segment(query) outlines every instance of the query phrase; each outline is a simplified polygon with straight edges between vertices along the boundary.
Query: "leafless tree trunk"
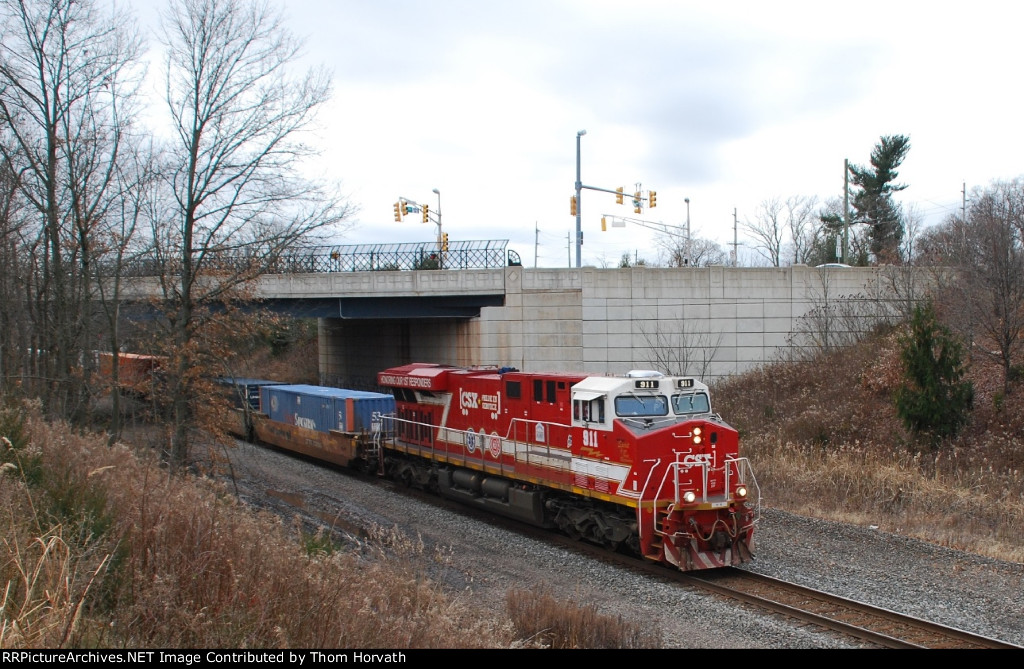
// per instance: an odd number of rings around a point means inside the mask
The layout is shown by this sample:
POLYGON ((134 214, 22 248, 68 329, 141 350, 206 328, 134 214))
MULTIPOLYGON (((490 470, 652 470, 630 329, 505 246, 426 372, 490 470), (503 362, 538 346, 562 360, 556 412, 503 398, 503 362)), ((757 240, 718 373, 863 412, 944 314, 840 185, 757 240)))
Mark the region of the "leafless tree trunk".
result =
POLYGON ((121 291, 126 268, 139 258, 148 254, 152 249, 142 232, 147 221, 151 221, 155 180, 155 157, 150 147, 129 146, 114 177, 118 196, 107 216, 108 224, 105 228, 106 241, 102 251, 102 267, 97 273, 96 288, 106 328, 106 340, 112 356, 109 383, 111 402, 111 421, 108 433, 111 445, 120 438, 122 427, 122 410, 120 388, 120 358, 117 354, 121 348, 121 291))
POLYGON ((0 267, 4 267, 0 274, 0 331, 3 335, 0 339, 0 393, 11 391, 20 384, 29 344, 28 335, 28 314, 25 307, 28 267, 25 263, 22 241, 22 228, 24 224, 22 208, 23 203, 18 195, 17 175, 13 173, 9 164, 5 162, 0 165, 0 267))
POLYGON ((668 321, 656 321, 653 328, 645 328, 642 322, 638 327, 646 343, 649 356, 647 362, 657 370, 670 375, 685 376, 692 375, 704 379, 721 345, 723 334, 695 328, 692 320, 679 319, 668 321))
POLYGON ((809 257, 816 245, 820 244, 820 222, 816 214, 819 199, 815 196, 794 196, 786 199, 786 225, 789 231, 793 254, 793 263, 807 264, 809 257))
POLYGON ((194 388, 202 354, 200 336, 212 304, 237 298, 239 291, 286 251, 319 233, 335 231, 351 212, 337 192, 301 177, 296 170, 301 161, 314 152, 301 141, 313 122, 315 112, 329 97, 328 77, 321 71, 311 71, 297 81, 288 74, 298 54, 299 42, 282 27, 281 16, 261 0, 175 0, 163 18, 163 39, 167 49, 166 98, 175 133, 163 172, 171 202, 164 219, 172 224, 156 232, 157 254, 163 264, 163 284, 173 349, 168 378, 173 428, 169 457, 175 467, 186 464, 190 451, 190 433, 196 413, 194 388), (218 263, 225 254, 244 259, 245 263, 218 263))
POLYGON ((963 240, 965 247, 958 253, 959 281, 954 284, 965 319, 976 328, 980 350, 999 361, 1003 370, 1004 393, 1010 393, 1013 363, 1024 346, 1024 181, 997 183, 973 197, 963 240))
POLYGON ((756 211, 754 221, 745 221, 744 226, 747 231, 755 240, 754 250, 769 261, 772 267, 780 267, 785 227, 782 217, 783 205, 780 199, 776 197, 761 202, 756 211))
POLYGON ((79 371, 89 358, 88 304, 92 296, 91 276, 95 257, 96 228, 110 202, 110 181, 123 127, 115 109, 126 92, 121 87, 138 55, 138 40, 127 17, 119 13, 102 15, 91 0, 0 0, 0 15, 4 36, 0 51, 0 125, 11 141, 1 145, 4 159, 17 175, 21 195, 38 216, 37 249, 40 275, 34 279, 35 329, 45 378, 44 399, 51 415, 70 415, 83 408, 84 394, 79 371))

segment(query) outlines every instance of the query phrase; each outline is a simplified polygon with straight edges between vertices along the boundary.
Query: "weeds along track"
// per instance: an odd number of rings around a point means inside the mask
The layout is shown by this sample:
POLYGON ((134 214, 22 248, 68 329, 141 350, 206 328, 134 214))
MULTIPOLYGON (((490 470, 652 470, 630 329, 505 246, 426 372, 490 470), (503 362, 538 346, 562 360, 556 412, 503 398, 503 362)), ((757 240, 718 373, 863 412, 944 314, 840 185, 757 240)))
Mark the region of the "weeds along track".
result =
MULTIPOLYGON (((281 479, 282 467, 269 467, 274 477, 248 472, 236 472, 252 504, 290 517, 302 516, 308 525, 329 528, 335 536, 361 542, 384 526, 408 522, 415 531, 428 528, 428 518, 412 517, 396 521, 394 511, 363 505, 340 487, 339 479, 386 491, 388 498, 397 500, 394 509, 410 508, 413 501, 442 511, 442 516, 471 518, 503 532, 508 532, 569 551, 575 555, 643 574, 643 578, 710 593, 717 598, 733 601, 748 611, 761 611, 797 628, 821 630, 860 647, 916 648, 1021 648, 1012 644, 758 574, 740 568, 690 572, 681 572, 544 530, 370 475, 332 466, 326 467, 304 458, 315 471, 281 479)), ((516 559, 513 550, 504 559, 516 559)), ((268 448, 246 444, 243 448, 268 448)))

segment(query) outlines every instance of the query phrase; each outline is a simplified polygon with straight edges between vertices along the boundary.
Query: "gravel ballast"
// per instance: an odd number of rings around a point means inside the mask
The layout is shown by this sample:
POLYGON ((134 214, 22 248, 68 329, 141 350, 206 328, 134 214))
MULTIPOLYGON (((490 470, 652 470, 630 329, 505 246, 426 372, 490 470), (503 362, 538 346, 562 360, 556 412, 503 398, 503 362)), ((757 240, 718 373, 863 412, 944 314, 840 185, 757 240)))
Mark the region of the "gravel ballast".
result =
MULTIPOLYGON (((545 592, 565 601, 596 606, 600 612, 659 630, 666 648, 858 648, 859 643, 806 627, 793 620, 658 580, 393 493, 368 481, 275 450, 240 442, 230 453, 238 492, 245 502, 314 524, 328 524, 323 518, 338 518, 337 526, 376 526, 395 529, 423 542, 424 569, 434 579, 471 604, 500 616, 508 592, 517 588, 545 592), (280 493, 303 498, 305 510, 284 504, 280 493)), ((874 529, 805 517, 765 508, 755 535, 755 559, 745 569, 960 629, 1024 646, 1024 565, 985 558, 874 529)))

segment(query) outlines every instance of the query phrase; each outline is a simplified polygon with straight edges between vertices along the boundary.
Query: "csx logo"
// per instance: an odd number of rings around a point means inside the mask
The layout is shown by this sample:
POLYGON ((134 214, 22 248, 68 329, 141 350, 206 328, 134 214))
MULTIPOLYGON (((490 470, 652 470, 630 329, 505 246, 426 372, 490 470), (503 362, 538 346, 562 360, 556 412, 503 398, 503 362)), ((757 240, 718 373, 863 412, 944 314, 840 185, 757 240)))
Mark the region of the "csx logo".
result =
POLYGON ((460 395, 460 406, 469 409, 475 409, 480 405, 479 394, 475 392, 462 391, 460 395))
POLYGON ((703 465, 710 466, 712 463, 712 459, 711 454, 688 454, 683 459, 683 463, 689 465, 703 465))

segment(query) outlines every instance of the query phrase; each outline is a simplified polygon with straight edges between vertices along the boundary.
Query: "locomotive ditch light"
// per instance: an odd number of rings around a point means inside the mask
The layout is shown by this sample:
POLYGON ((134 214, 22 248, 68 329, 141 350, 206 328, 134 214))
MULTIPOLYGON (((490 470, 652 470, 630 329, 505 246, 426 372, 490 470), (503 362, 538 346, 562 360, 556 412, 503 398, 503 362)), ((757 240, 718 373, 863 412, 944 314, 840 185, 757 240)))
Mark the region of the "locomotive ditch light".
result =
POLYGON ((746 486, 741 485, 736 488, 735 493, 737 497, 742 498, 746 498, 748 492, 746 486))
POLYGON ((695 501, 696 497, 694 491, 686 491, 683 495, 683 501, 687 504, 691 504, 695 501))

